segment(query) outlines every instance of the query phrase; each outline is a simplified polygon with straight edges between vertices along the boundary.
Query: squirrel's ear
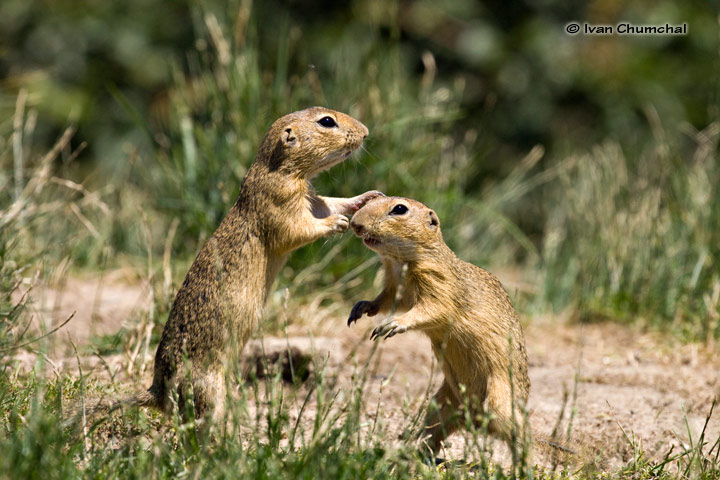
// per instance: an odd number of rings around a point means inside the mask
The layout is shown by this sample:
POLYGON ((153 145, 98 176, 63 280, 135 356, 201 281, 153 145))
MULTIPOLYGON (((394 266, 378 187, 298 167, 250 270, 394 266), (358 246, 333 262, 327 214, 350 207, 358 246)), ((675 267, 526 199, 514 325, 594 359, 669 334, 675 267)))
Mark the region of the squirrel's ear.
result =
POLYGON ((429 210, 429 219, 428 223, 432 229, 436 229, 440 225, 439 220, 437 216, 433 210, 429 210))
POLYGON ((281 136, 282 141, 284 146, 288 147, 292 147, 297 143, 297 139, 291 127, 287 127, 283 132, 281 136))

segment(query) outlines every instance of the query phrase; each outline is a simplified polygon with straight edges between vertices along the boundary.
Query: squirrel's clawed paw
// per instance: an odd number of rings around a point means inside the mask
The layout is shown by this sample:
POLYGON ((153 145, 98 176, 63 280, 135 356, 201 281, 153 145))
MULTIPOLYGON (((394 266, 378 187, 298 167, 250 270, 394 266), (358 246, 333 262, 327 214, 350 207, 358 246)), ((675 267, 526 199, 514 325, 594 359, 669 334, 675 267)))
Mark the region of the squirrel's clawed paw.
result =
POLYGON ((329 230, 328 234, 343 233, 347 231, 349 227, 349 222, 348 218, 343 215, 339 214, 334 214, 328 217, 328 222, 329 230))
POLYGON ((353 307, 349 316, 347 323, 348 326, 351 326, 351 324, 359 319, 365 314, 369 316, 373 316, 377 314, 379 310, 379 306, 372 302, 363 300, 356 303, 353 307))
POLYGON ((384 337, 386 339, 398 334, 405 333, 407 330, 407 326, 398 324, 396 321, 392 320, 393 321, 386 322, 376 327, 371 334, 370 339, 373 340, 377 338, 384 337))

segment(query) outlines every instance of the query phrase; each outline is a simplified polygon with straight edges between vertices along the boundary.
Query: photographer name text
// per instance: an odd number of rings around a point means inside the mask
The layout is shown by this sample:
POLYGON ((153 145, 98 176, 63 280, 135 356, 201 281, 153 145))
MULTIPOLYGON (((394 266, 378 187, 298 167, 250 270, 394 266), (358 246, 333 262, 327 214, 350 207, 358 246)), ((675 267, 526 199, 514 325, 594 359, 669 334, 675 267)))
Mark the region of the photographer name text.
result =
POLYGON ((587 35, 686 35, 688 31, 686 23, 674 25, 669 23, 656 25, 637 25, 625 22, 614 25, 591 24, 587 23, 571 22, 566 25, 565 29, 568 34, 573 35, 580 33, 587 35))

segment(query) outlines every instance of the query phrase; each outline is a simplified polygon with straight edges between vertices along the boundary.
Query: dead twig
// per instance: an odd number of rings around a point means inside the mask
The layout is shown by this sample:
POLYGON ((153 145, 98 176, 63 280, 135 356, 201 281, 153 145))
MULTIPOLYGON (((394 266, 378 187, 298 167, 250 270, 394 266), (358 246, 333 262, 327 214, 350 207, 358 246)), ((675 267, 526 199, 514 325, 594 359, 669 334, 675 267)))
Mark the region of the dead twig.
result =
POLYGON ((24 343, 7 347, 0 349, 0 354, 6 353, 16 349, 25 347, 45 338, 56 332, 66 325, 75 316, 76 312, 75 310, 66 320, 56 327, 50 331, 43 335, 34 339, 24 343))

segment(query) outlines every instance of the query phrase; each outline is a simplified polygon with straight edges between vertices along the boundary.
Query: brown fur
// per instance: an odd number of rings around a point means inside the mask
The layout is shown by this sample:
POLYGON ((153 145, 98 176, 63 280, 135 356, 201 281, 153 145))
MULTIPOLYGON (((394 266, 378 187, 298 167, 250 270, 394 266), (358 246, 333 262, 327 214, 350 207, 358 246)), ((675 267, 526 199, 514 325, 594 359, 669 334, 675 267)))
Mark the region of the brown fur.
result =
POLYGON ((370 201, 352 217, 351 226, 368 247, 380 255, 385 271, 384 289, 373 301, 359 301, 353 308, 347 324, 360 318, 363 314, 395 313, 373 330, 372 337, 389 337, 410 330, 422 330, 430 339, 434 353, 442 366, 444 381, 434 398, 437 408, 430 410, 426 417, 425 428, 430 448, 435 453, 443 440, 460 426, 456 417, 459 409, 468 401, 475 420, 481 422, 483 413, 490 413, 489 431, 499 435, 513 447, 513 440, 519 438, 529 439, 530 429, 525 426, 524 407, 528 398, 530 385, 524 337, 518 316, 500 282, 488 271, 458 259, 444 242, 436 214, 424 205, 414 200, 396 197, 383 197, 370 201), (392 213, 397 204, 408 208, 407 213, 392 213))
POLYGON ((177 391, 182 405, 192 392, 196 417, 209 411, 217 416, 223 412, 225 397, 225 369, 229 362, 234 363, 258 322, 269 290, 277 274, 292 251, 320 238, 348 230, 348 219, 344 216, 354 212, 368 200, 382 194, 372 191, 349 199, 322 197, 315 193, 308 179, 344 160, 361 145, 368 132, 364 124, 345 114, 318 106, 284 116, 276 121, 265 136, 255 160, 246 174, 238 199, 220 225, 198 254, 178 292, 156 352, 153 384, 141 404, 158 406, 165 411, 171 410, 171 394, 177 391), (320 125, 317 120, 330 116, 338 125, 330 128, 320 125))

